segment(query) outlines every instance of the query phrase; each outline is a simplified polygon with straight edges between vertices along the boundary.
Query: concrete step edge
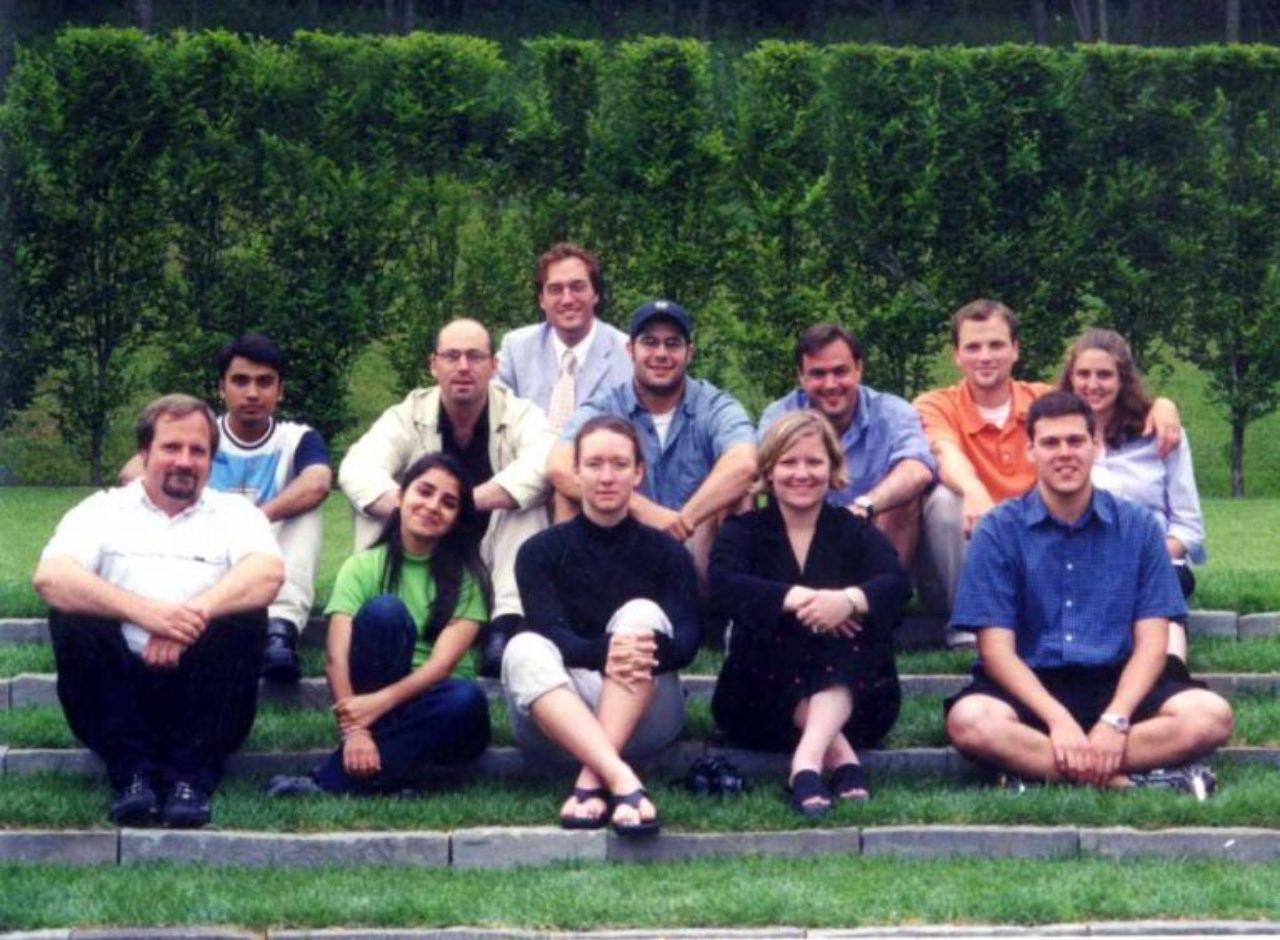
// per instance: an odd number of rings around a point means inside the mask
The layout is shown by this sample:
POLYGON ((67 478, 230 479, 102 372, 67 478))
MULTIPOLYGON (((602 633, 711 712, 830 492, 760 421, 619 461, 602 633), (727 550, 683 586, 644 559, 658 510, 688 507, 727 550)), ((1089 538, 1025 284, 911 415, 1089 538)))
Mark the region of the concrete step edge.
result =
POLYGON ((651 839, 621 838, 607 830, 568 832, 553 826, 499 826, 436 830, 364 831, 289 833, 208 829, 193 831, 154 829, 92 830, 21 829, 0 832, 0 862, 57 862, 108 865, 161 861, 211 864, 307 866, 367 864, 470 867, 505 867, 567 861, 671 861, 713 856, 760 855, 801 858, 830 854, 924 858, 962 857, 1057 858, 1208 858, 1237 861, 1273 862, 1280 858, 1280 829, 1245 827, 1175 827, 1143 831, 1127 827, 995 825, 898 825, 727 832, 664 832, 651 839))

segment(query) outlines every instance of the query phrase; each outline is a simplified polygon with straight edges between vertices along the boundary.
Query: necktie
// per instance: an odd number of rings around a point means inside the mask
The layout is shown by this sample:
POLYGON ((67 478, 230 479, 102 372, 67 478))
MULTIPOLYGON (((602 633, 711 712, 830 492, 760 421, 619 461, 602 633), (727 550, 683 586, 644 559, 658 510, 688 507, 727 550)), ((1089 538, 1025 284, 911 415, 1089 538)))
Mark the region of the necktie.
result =
POLYGON ((551 394, 548 417, 553 428, 559 432, 575 409, 575 389, 576 355, 572 349, 567 349, 562 357, 560 372, 551 394))

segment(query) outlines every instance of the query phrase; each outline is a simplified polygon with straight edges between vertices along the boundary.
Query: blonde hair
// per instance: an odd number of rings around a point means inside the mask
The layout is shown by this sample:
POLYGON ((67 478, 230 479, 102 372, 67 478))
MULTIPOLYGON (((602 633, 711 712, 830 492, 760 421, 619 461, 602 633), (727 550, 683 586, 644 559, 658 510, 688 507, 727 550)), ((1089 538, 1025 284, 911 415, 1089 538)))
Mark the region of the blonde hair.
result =
POLYGON ((815 435, 819 438, 827 454, 830 468, 830 487, 837 490, 847 484, 848 480, 843 453, 834 431, 825 415, 815 409, 800 409, 786 413, 769 427, 760 444, 758 462, 759 472, 764 481, 769 484, 772 472, 782 457, 800 438, 815 435))

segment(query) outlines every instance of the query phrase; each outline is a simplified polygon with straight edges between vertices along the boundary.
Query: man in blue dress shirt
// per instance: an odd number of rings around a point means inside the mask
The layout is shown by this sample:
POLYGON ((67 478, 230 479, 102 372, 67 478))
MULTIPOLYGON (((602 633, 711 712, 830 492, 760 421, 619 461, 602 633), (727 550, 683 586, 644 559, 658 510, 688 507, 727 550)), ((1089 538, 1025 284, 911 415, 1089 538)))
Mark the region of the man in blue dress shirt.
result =
POLYGON ((977 630, 979 657, 972 683, 947 703, 947 731, 956 748, 970 757, 1024 778, 1114 787, 1145 783, 1167 785, 1206 796, 1214 780, 1206 768, 1191 763, 1226 742, 1234 720, 1228 702, 1189 678, 1183 663, 1166 655, 1169 618, 1185 615, 1185 604, 1165 551, 1159 526, 1145 508, 1092 487, 1089 473, 1096 454, 1094 417, 1087 404, 1069 392, 1053 392, 1035 401, 1027 416, 1028 452, 1038 483, 1023 496, 1000 503, 982 519, 974 535, 959 584, 951 626, 977 630))
POLYGON ((574 471, 572 441, 578 429, 595 415, 612 415, 632 422, 640 436, 646 473, 631 499, 631 514, 642 523, 667 532, 691 548, 702 585, 711 543, 722 513, 735 510, 747 492, 756 474, 755 430, 744 408, 735 398, 706 381, 688 377, 687 370, 694 353, 691 317, 680 304, 667 300, 654 300, 641 305, 632 316, 627 347, 634 369, 633 378, 603 391, 578 408, 565 426, 547 464, 547 475, 563 501, 580 503, 580 487, 574 471))
POLYGON ((835 323, 819 323, 807 329, 797 341, 794 354, 799 387, 766 407, 759 422, 759 437, 783 414, 802 408, 816 408, 827 417, 840 440, 850 478, 845 487, 830 490, 826 500, 874 523, 893 544, 905 569, 910 571, 919 539, 922 495, 936 475, 936 464, 918 414, 904 398, 874 390, 861 383, 864 359, 861 344, 850 331, 835 323))

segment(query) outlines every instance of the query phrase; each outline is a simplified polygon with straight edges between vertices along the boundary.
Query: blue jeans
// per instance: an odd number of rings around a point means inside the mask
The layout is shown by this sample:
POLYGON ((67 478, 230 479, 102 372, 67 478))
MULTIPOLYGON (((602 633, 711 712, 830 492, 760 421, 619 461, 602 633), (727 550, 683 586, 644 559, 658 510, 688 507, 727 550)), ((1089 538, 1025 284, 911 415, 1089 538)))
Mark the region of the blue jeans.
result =
MULTIPOLYGON (((489 745, 490 729, 487 698, 475 682, 449 677, 382 716, 371 729, 381 757, 381 771, 372 777, 355 777, 344 771, 341 746, 331 754, 311 773, 319 786, 330 792, 373 793, 393 791, 409 784, 420 762, 455 764, 475 760, 489 745)), ((355 694, 371 694, 410 674, 417 629, 404 603, 392 595, 382 594, 364 603, 353 619, 349 662, 350 678, 355 694)))

